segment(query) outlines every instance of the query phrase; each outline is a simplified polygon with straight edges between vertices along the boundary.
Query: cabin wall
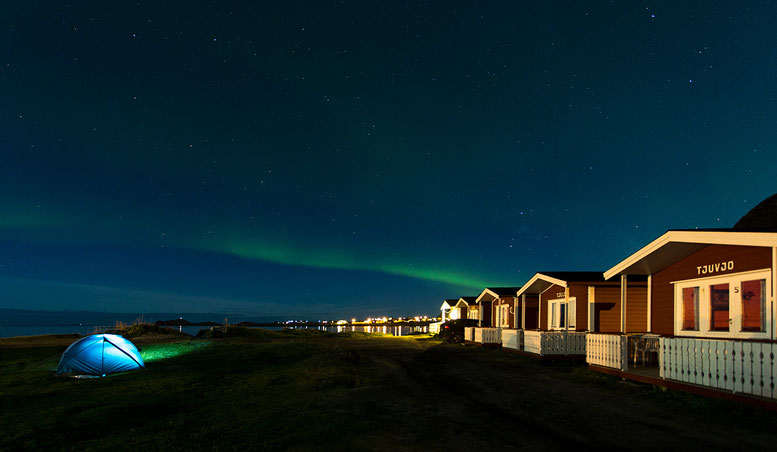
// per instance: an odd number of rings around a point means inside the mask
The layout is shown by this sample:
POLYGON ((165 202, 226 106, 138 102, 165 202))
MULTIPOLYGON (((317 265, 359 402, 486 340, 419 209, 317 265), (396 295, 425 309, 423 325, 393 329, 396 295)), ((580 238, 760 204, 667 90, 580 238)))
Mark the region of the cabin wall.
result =
MULTIPOLYGON (((576 314, 575 327, 575 331, 586 331, 588 322, 588 311, 587 304, 588 294, 587 290, 588 284, 569 284, 569 298, 575 297, 576 301, 575 314, 576 314)), ((548 330, 548 300, 565 299, 565 288, 555 284, 539 295, 539 300, 540 314, 539 318, 541 330, 548 330)), ((529 315, 527 310, 527 321, 529 315)))
POLYGON ((491 307, 492 303, 484 301, 485 302, 481 302, 483 312, 482 327, 489 327, 493 325, 491 325, 492 317, 492 309, 491 307))
POLYGON ((526 318, 525 323, 525 327, 527 330, 532 329, 538 329, 539 327, 538 317, 539 313, 539 297, 534 294, 526 294, 526 301, 525 314, 526 318))
POLYGON ((513 308, 514 314, 511 316, 513 321, 513 328, 517 329, 521 328, 522 322, 522 312, 521 299, 517 297, 514 297, 513 308))
POLYGON ((575 331, 587 331, 588 319, 587 320, 588 312, 588 284, 583 285, 571 284, 569 286, 569 298, 576 297, 575 313, 576 317, 575 322, 575 331))
POLYGON ((556 298, 556 293, 559 286, 556 285, 552 286, 544 292, 539 294, 539 329, 545 331, 543 330, 548 330, 548 311, 549 309, 548 304, 548 300, 556 298))
POLYGON ((620 300, 620 286, 608 286, 606 287, 595 287, 594 291, 594 331, 604 333, 616 333, 620 332, 620 321, 621 317, 620 300))
POLYGON ((771 268, 771 248, 765 247, 731 246, 727 245, 710 245, 652 275, 651 302, 652 332, 659 334, 674 335, 674 288, 671 282, 697 278, 722 275, 754 270, 771 268), (710 273, 702 274, 700 267, 728 261, 734 261, 733 269, 710 273))
POLYGON ((516 328, 520 327, 520 323, 516 323, 516 320, 520 321, 520 304, 517 297, 507 297, 505 301, 509 305, 509 309, 508 316, 510 325, 509 328, 516 328))
POLYGON ((647 286, 645 282, 632 284, 627 281, 627 297, 626 302, 627 306, 626 313, 626 331, 629 333, 644 333, 648 331, 647 326, 647 286))
POLYGON ((539 299, 540 315, 539 317, 541 330, 549 330, 548 319, 548 300, 552 300, 564 298, 565 288, 555 284, 540 294, 539 299))
POLYGON ((516 303, 516 297, 505 297, 504 302, 509 306, 508 310, 509 328, 516 328, 516 318, 520 316, 515 316, 516 310, 516 306, 519 303, 516 303))
MULTIPOLYGON (((493 301, 492 308, 492 318, 495 322, 497 318, 497 309, 501 309, 501 306, 508 305, 509 309, 508 314, 508 322, 509 326, 506 328, 515 328, 515 317, 514 315, 515 297, 500 297, 493 301)), ((492 326, 497 327, 501 326, 494 323, 492 326)))

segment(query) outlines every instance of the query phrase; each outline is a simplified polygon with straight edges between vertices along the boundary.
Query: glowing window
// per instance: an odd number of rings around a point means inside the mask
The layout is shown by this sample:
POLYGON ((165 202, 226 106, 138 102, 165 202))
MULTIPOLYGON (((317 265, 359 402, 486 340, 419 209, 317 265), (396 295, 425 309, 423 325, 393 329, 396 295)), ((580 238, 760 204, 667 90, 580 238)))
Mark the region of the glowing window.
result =
POLYGON ((730 316, 729 315, 729 283, 710 285, 710 331, 729 331, 730 316))
POLYGON ((699 287, 688 287, 682 289, 682 330, 689 330, 693 331, 698 330, 699 320, 699 287))
POLYGON ((765 331, 765 303, 766 281, 765 279, 758 280, 742 281, 741 285, 742 319, 742 323, 741 327, 742 331, 755 331, 760 332, 765 331))

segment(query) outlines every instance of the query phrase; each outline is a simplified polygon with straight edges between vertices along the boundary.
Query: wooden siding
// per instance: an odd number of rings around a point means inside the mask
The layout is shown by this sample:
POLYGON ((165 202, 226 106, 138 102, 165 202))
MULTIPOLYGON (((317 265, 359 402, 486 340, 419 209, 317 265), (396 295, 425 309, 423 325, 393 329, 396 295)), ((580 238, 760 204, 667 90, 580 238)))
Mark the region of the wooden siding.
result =
POLYGON ((532 329, 537 329, 539 326, 538 318, 539 314, 539 303, 537 295, 533 295, 526 294, 526 305, 525 312, 526 318, 525 327, 527 330, 532 329))
POLYGON ((615 333, 620 332, 620 318, 621 314, 620 305, 620 286, 610 286, 606 287, 595 287, 594 302, 594 332, 615 333))
POLYGON ((555 284, 542 293, 539 298, 539 308, 540 314, 539 318, 540 322, 540 330, 547 331, 549 327, 548 324, 548 300, 564 298, 563 294, 560 298, 557 293, 563 293, 566 289, 563 287, 555 284))
POLYGON ((481 308, 483 311, 482 327, 491 327, 491 322, 492 316, 491 318, 492 311, 491 306, 492 302, 481 302, 481 308))
MULTIPOLYGON (((583 284, 569 284, 569 297, 576 297, 576 312, 575 331, 587 331, 587 298, 588 294, 587 291, 588 283, 583 284)), ((548 330, 548 300, 563 299, 564 297, 565 288, 558 285, 554 285, 540 295, 539 305, 540 307, 540 330, 548 330), (559 298, 559 294, 563 294, 559 298)), ((528 312, 527 314, 527 321, 528 323, 528 312)), ((527 330, 529 328, 527 323, 527 330)))
MULTIPOLYGON (((508 328, 515 328, 514 308, 516 297, 500 297, 493 301, 492 306, 492 319, 497 319, 496 310, 501 308, 502 305, 509 305, 508 318, 508 328)), ((502 326, 495 324, 491 326, 498 327, 502 326)))
POLYGON ((654 274, 652 278, 651 299, 652 332, 659 334, 674 335, 674 289, 671 282, 710 276, 715 276, 761 269, 771 269, 771 248, 721 245, 710 245, 654 274), (734 261, 733 269, 704 275, 699 275, 698 266, 734 261))
POLYGON ((575 309, 576 313, 575 328, 576 331, 586 331, 588 323, 587 316, 588 284, 583 285, 573 284, 569 284, 569 298, 575 297, 576 305, 575 309))
POLYGON ((626 333, 642 333, 647 332, 647 288, 644 282, 639 285, 632 285, 627 282, 627 288, 626 301, 627 305, 626 314, 626 333))
POLYGON ((508 301, 509 307, 509 316, 510 328, 520 328, 520 303, 518 297, 509 297, 508 301), (518 323, 515 323, 517 319, 518 323))

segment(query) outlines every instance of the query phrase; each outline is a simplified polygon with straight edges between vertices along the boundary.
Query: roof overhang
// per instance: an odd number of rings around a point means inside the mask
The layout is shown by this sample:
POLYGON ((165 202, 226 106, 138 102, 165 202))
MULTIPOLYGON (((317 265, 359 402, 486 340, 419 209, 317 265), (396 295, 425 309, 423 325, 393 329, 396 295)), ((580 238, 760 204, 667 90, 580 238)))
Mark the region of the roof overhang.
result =
POLYGON ((525 293, 530 294, 538 294, 543 292, 553 285, 558 285, 563 287, 567 287, 567 282, 541 273, 537 273, 517 292, 517 296, 520 296, 525 293))
POLYGON ((475 302, 477 303, 486 302, 491 302, 499 298, 499 295, 493 291, 488 288, 485 288, 477 298, 475 302))
POLYGON ((454 305, 449 304, 447 300, 444 300, 442 304, 440 309, 448 309, 454 307, 454 305))
POLYGON ((455 306, 456 307, 464 307, 469 306, 469 304, 463 297, 459 299, 455 306))
POLYGON ((604 273, 604 278, 608 280, 617 275, 642 274, 653 274, 709 245, 755 246, 768 247, 777 247, 777 233, 763 232, 702 231, 668 231, 604 273))

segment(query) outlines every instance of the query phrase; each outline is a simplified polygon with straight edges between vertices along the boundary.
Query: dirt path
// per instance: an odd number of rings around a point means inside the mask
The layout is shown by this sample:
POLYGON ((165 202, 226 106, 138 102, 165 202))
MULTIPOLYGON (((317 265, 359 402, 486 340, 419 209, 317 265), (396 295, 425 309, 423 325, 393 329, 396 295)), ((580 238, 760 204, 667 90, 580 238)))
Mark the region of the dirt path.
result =
POLYGON ((651 392, 648 387, 629 383, 608 386, 573 377, 570 366, 549 365, 530 358, 515 356, 503 351, 483 349, 477 346, 414 344, 376 344, 365 344, 361 351, 390 372, 399 383, 396 389, 397 405, 384 408, 393 422, 388 425, 398 440, 385 448, 402 447, 402 443, 418 444, 420 438, 433 432, 437 439, 430 448, 459 450, 463 448, 494 447, 523 450, 556 450, 560 447, 600 447, 618 450, 654 450, 658 449, 767 450, 773 448, 777 438, 772 432, 742 427, 742 421, 732 423, 728 412, 700 413, 698 409, 667 402, 663 394, 651 392), (412 421, 416 409, 428 413, 432 428, 412 421))

